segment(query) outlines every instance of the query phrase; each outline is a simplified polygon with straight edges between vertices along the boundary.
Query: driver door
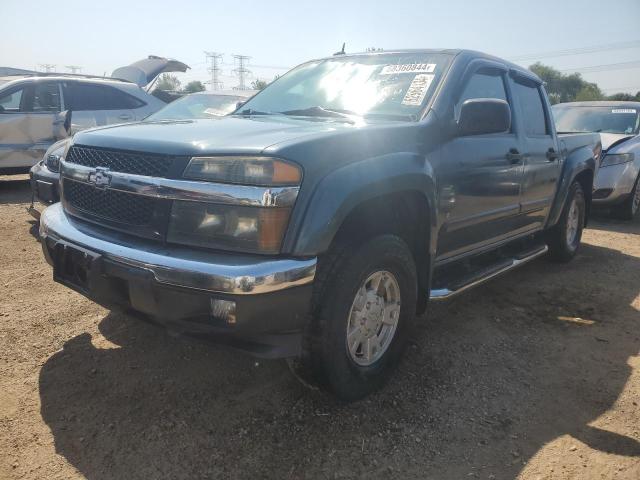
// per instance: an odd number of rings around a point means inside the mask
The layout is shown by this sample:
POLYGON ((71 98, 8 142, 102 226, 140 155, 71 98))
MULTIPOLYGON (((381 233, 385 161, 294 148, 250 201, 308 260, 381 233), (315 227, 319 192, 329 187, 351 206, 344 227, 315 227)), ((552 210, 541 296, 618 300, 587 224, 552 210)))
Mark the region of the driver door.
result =
POLYGON ((56 141, 54 134, 54 122, 61 109, 61 101, 60 88, 56 81, 38 81, 17 85, 0 95, 0 161, 0 169, 14 169, 29 168, 40 160, 49 146, 56 141))
MULTIPOLYGON (((507 132, 454 137, 442 147, 442 173, 439 184, 439 195, 447 210, 446 219, 440 231, 438 261, 444 261, 503 240, 511 235, 519 228, 520 190, 523 171, 522 161, 519 157, 521 144, 512 122, 511 130, 507 132)), ((508 101, 513 115, 514 111, 505 69, 479 67, 465 79, 459 97, 456 101, 454 115, 457 120, 463 101, 484 98, 508 101)))

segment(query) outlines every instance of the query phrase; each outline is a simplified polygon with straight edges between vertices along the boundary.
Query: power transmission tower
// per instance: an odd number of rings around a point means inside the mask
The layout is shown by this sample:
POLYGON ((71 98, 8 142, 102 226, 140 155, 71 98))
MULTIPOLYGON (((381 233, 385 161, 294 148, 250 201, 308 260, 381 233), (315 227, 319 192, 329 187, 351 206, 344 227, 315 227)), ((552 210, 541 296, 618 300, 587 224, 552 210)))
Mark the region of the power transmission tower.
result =
POLYGON ((211 79, 210 83, 211 87, 211 90, 219 90, 223 88, 223 83, 219 79, 220 74, 222 70, 220 67, 223 55, 224 54, 208 51, 204 51, 205 55, 208 62, 210 62, 210 66, 208 70, 211 74, 211 79))
POLYGON ((247 88, 245 83, 246 77, 250 75, 252 72, 246 68, 247 64, 251 57, 244 55, 238 55, 234 54, 233 57, 235 62, 237 62, 238 67, 232 71, 237 74, 239 83, 237 90, 246 90, 247 88))
POLYGON ((71 71, 72 74, 76 74, 77 72, 81 71, 82 67, 81 66, 69 65, 64 67, 71 71))
POLYGON ((47 73, 51 72, 55 69, 56 65, 54 64, 39 64, 40 67, 47 73))

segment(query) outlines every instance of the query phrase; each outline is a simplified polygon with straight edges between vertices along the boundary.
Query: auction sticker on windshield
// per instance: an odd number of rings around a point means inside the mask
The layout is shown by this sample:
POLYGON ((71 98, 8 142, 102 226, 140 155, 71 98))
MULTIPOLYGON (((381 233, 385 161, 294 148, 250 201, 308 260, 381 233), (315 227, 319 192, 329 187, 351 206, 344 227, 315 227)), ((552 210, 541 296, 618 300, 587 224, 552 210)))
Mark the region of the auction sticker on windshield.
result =
POLYGON ((418 74, 413 79, 402 101, 402 105, 419 106, 421 105, 432 82, 435 76, 431 74, 418 74))
POLYGON ((615 113, 624 114, 629 114, 629 113, 633 114, 637 113, 635 109, 612 109, 612 113, 617 114, 615 113))
POLYGON ((404 73, 434 73, 437 64, 419 63, 414 63, 412 64, 388 65, 384 66, 379 75, 386 75, 404 73))

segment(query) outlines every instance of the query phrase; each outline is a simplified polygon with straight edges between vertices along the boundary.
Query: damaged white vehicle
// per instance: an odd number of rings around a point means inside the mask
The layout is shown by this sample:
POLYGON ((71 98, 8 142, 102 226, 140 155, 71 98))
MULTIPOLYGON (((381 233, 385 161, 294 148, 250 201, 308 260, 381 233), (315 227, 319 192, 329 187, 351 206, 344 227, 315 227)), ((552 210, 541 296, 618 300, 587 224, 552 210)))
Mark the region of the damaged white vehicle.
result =
POLYGON ((4 77, 0 89, 0 174, 26 173, 37 162, 42 159, 44 153, 54 142, 83 129, 111 124, 140 120, 157 111, 166 103, 150 93, 150 89, 158 75, 164 72, 185 72, 189 67, 182 62, 155 56, 151 56, 127 66, 116 69, 110 77, 98 77, 58 74, 43 74, 35 76, 4 77))

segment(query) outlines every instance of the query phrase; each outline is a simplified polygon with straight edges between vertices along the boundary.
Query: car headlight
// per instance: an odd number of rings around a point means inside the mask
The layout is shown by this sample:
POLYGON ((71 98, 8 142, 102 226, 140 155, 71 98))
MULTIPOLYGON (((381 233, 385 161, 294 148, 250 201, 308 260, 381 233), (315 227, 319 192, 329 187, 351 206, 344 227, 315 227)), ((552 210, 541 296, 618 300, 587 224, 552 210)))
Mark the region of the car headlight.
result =
POLYGON ((191 159, 183 175, 184 178, 224 183, 259 186, 282 186, 299 185, 302 177, 301 169, 297 166, 284 160, 268 157, 224 156, 218 157, 195 157, 191 159))
POLYGON ((63 159, 64 154, 65 150, 65 146, 62 146, 47 154, 44 160, 45 162, 45 166, 52 172, 59 172, 60 164, 60 160, 63 159))
POLYGON ((622 164, 630 162, 634 160, 634 153, 622 153, 620 154, 608 154, 603 157, 600 167, 604 167, 622 164))
POLYGON ((209 248, 259 253, 278 253, 288 222, 291 211, 290 207, 265 207, 215 204, 202 202, 177 200, 173 202, 167 240, 171 242, 209 248))

